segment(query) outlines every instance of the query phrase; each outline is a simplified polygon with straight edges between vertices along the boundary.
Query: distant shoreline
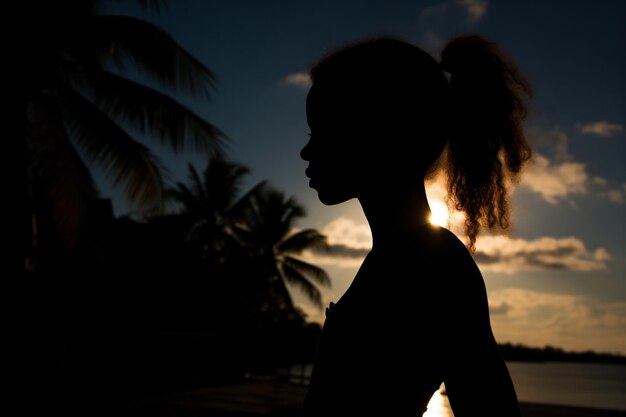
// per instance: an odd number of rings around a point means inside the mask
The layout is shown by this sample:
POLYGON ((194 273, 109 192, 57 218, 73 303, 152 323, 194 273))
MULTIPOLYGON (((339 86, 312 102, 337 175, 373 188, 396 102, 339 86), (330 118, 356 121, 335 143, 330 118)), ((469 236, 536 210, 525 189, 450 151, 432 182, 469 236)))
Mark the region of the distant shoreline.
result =
POLYGON ((504 343, 498 345, 501 353, 505 361, 514 362, 555 362, 586 363, 626 365, 626 356, 618 354, 604 353, 597 353, 593 351, 575 352, 569 352, 562 349, 549 346, 542 348, 529 347, 519 344, 504 343))

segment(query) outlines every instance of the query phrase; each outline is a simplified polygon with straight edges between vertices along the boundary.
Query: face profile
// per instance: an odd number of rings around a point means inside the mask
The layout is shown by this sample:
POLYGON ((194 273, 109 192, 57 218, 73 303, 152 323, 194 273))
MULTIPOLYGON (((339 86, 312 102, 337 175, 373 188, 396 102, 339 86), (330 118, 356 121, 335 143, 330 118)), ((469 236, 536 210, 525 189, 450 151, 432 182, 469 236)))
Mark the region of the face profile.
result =
POLYGON ((310 187, 317 191, 320 201, 326 205, 338 204, 358 196, 358 192, 366 175, 364 167, 358 166, 364 162, 358 155, 359 148, 355 145, 358 140, 359 130, 356 122, 351 124, 342 109, 338 107, 331 94, 323 92, 318 86, 313 86, 308 94, 306 104, 307 121, 310 129, 310 136, 309 140, 300 153, 301 158, 310 163, 305 173, 310 180, 310 187))

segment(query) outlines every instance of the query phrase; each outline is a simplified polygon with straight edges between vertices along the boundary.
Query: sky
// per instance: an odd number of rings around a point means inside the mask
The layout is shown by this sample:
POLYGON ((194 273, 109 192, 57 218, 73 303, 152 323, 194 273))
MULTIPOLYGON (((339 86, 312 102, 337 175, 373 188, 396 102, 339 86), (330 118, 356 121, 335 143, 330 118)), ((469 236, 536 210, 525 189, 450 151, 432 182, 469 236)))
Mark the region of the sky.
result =
MULTIPOLYGON (((447 39, 459 34, 479 34, 499 45, 518 65, 534 86, 533 110, 526 123, 527 135, 536 153, 513 192, 513 230, 506 235, 484 235, 478 239, 475 257, 487 285, 493 331, 498 342, 626 354, 626 53, 626 2, 618 0, 497 1, 493 0, 244 1, 170 0, 168 10, 157 14, 140 10, 136 2, 105 0, 102 13, 138 16, 159 25, 217 74, 218 82, 209 104, 180 96, 176 98, 226 133, 229 138, 229 157, 251 169, 246 188, 264 179, 305 205, 308 215, 297 224, 298 228, 316 228, 326 234, 331 246, 344 248, 329 255, 305 254, 305 258, 329 271, 333 288, 323 290, 324 302, 336 301, 348 287, 372 241, 364 216, 355 200, 330 208, 319 203, 305 176, 306 164, 298 154, 308 139, 304 102, 310 83, 306 72, 322 55, 342 45, 368 36, 391 35, 411 41, 437 57, 447 39)), ((207 158, 189 151, 176 155, 149 142, 171 173, 170 181, 185 181, 188 162, 203 170, 207 158)), ((103 196, 112 198, 116 216, 133 212, 120 193, 96 174, 103 196)), ((293 289, 292 294, 311 320, 323 322, 323 314, 293 289)), ((436 180, 426 188, 435 213, 446 193, 436 180)), ((458 213, 449 213, 451 229, 460 235, 458 213)))

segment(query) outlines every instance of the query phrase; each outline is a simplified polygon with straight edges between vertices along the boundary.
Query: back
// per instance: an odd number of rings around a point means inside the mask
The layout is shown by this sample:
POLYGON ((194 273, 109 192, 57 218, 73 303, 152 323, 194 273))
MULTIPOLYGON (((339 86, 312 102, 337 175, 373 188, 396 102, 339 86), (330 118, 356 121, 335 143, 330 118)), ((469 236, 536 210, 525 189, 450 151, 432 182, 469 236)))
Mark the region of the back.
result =
POLYGON ((443 229, 427 226, 416 235, 400 237, 382 251, 376 248, 367 257, 352 284, 327 317, 319 347, 309 392, 304 407, 304 415, 356 415, 360 413, 401 416, 421 415, 433 393, 437 390, 444 379, 444 347, 449 329, 441 322, 447 311, 445 285, 452 266, 462 263, 450 258, 457 256, 458 246, 452 239, 457 239, 443 229))

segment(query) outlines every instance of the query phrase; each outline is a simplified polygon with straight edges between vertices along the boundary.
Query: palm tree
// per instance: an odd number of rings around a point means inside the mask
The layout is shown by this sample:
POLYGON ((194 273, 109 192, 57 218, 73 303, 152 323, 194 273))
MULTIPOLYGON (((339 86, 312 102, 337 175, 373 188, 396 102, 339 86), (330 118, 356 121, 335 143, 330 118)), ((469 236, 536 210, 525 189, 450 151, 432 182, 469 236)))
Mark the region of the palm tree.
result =
MULTIPOLYGON (((30 1, 20 3, 15 20, 24 22, 29 35, 5 50, 5 57, 11 57, 3 65, 0 89, 0 111, 5 132, 0 159, 0 191, 9 202, 0 214, 4 224, 3 243, 14 249, 0 268, 20 273, 24 271, 24 263, 37 240, 36 222, 31 222, 32 215, 47 206, 54 222, 70 243, 76 239, 86 217, 88 200, 97 194, 88 166, 99 164, 115 186, 122 186, 129 200, 143 209, 162 204, 165 169, 150 149, 129 132, 133 131, 157 140, 176 151, 189 146, 208 154, 219 152, 223 135, 218 129, 163 92, 121 75, 129 63, 154 84, 175 92, 208 99, 215 80, 214 74, 203 64, 187 52, 163 30, 143 20, 125 16, 98 15, 97 0, 30 1)), ((139 0, 142 5, 159 6, 159 0, 139 0)))
POLYGON ((329 275, 323 270, 296 257, 306 250, 326 246, 326 238, 315 229, 295 231, 294 222, 305 215, 305 209, 293 198, 286 198, 283 193, 274 189, 264 182, 259 183, 244 195, 240 195, 243 178, 250 172, 245 166, 227 160, 219 155, 212 157, 202 175, 190 164, 188 184, 179 183, 167 193, 173 201, 181 205, 179 215, 187 218, 187 241, 199 249, 199 255, 214 266, 227 263, 227 274, 235 280, 245 280, 238 289, 264 297, 260 302, 268 309, 294 308, 286 285, 292 285, 298 288, 316 305, 322 307, 322 297, 317 285, 330 285, 329 275))
POLYGON ((249 197, 250 193, 240 197, 241 187, 244 177, 250 172, 247 167, 227 160, 221 155, 215 155, 209 159, 207 167, 200 175, 194 166, 189 164, 188 185, 178 182, 174 188, 168 190, 168 197, 180 206, 178 217, 182 217, 186 226, 186 233, 185 240, 191 247, 196 256, 206 263, 209 268, 214 268, 225 262, 227 255, 227 247, 229 243, 234 243, 229 229, 234 219, 234 215, 249 197))
POLYGON ((325 270, 297 258, 304 250, 326 247, 326 238, 315 229, 294 230, 294 222, 305 215, 305 209, 292 197, 287 199, 283 193, 265 184, 255 189, 242 207, 240 220, 233 227, 233 232, 246 250, 252 267, 250 279, 260 280, 265 288, 265 297, 261 305, 261 310, 293 310, 293 303, 287 288, 288 285, 294 286, 304 293, 311 302, 322 309, 322 300, 321 293, 317 285, 330 286, 330 279, 325 270))

